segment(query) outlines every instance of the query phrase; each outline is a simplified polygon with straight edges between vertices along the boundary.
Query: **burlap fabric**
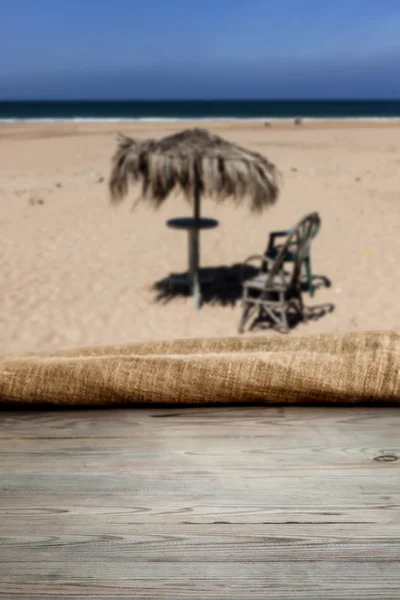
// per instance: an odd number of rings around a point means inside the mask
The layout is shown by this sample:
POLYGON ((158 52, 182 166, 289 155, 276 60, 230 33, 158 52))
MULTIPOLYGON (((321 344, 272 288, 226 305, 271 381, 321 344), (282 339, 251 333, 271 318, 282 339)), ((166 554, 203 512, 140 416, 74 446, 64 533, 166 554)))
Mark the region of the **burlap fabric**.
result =
POLYGON ((291 336, 247 337, 186 340, 88 348, 59 352, 0 357, 0 405, 108 406, 123 405, 196 405, 244 403, 341 403, 400 402, 400 332, 367 332, 363 333, 327 334, 302 337, 291 336))

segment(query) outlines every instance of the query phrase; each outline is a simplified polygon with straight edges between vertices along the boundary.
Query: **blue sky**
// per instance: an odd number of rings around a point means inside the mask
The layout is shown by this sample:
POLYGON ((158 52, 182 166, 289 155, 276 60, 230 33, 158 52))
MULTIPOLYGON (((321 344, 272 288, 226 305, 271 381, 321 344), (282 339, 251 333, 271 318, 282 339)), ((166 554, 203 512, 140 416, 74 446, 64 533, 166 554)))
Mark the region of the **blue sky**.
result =
POLYGON ((83 99, 102 98, 106 99, 301 98, 400 98, 400 0, 112 0, 0 0, 0 99, 83 99))

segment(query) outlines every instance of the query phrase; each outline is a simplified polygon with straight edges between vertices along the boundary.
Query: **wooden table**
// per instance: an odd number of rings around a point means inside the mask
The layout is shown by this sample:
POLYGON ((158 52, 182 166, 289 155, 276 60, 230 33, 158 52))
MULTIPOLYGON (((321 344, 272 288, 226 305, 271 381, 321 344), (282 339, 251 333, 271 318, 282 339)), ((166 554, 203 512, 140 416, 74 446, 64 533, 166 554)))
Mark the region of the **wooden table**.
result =
POLYGON ((199 269, 199 231, 203 229, 212 229, 218 226, 218 221, 211 218, 201 218, 197 219, 189 217, 183 217, 167 220, 168 227, 180 230, 185 230, 188 234, 188 275, 171 275, 170 282, 172 286, 176 285, 185 286, 192 288, 195 301, 195 306, 198 310, 201 301, 200 294, 200 289, 196 289, 195 284, 195 276, 197 271, 199 278, 198 284, 211 282, 210 275, 201 273, 199 269))
POLYGON ((398 599, 400 595, 400 464, 400 410, 390 408, 214 408, 0 413, 0 598, 48 600, 57 598, 81 599, 251 599, 398 599))

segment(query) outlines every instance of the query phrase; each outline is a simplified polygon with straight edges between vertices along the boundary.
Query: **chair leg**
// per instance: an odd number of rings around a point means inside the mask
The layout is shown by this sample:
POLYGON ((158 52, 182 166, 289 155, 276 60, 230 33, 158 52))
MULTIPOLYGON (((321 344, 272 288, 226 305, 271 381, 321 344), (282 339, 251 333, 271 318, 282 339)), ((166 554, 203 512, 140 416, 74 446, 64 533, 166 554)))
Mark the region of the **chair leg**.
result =
POLYGON ((262 304, 258 305, 258 311, 257 320, 261 321, 266 317, 268 313, 267 312, 264 308, 262 304))
POLYGON ((245 291, 243 296, 242 303, 242 313, 238 329, 238 333, 241 334, 244 332, 244 327, 250 312, 251 306, 252 305, 248 302, 247 291, 245 291))
POLYGON ((308 255, 304 258, 304 262, 305 266, 308 285, 308 290, 311 297, 313 297, 315 292, 313 283, 312 278, 311 264, 311 260, 309 255, 308 255))
POLYGON ((244 326, 246 318, 245 311, 245 307, 243 307, 241 316, 238 328, 238 333, 241 334, 244 332, 244 326))
POLYGON ((280 297, 280 318, 281 316, 280 323, 280 329, 281 333, 289 333, 288 316, 288 312, 290 305, 290 303, 286 301, 286 300, 281 292, 280 297))
POLYGON ((305 308, 303 298, 301 292, 299 294, 298 302, 300 315, 303 321, 303 322, 307 322, 308 320, 307 314, 305 308))
POLYGON ((267 317, 271 320, 272 324, 276 325, 279 329, 279 330, 282 329, 282 318, 278 307, 278 311, 275 307, 266 306, 264 305, 262 306, 261 307, 261 312, 260 316, 263 317, 267 317))
POLYGON ((281 333, 289 333, 288 316, 288 306, 286 303, 282 308, 281 316, 281 320, 282 324, 280 329, 281 333))

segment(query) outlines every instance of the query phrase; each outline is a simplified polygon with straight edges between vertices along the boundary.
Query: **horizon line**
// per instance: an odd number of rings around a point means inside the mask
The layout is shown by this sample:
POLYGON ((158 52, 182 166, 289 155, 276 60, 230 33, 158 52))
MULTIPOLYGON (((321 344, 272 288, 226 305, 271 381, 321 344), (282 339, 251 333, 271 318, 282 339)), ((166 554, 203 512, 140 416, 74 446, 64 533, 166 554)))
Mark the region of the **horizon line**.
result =
POLYGON ((165 103, 212 102, 400 102, 400 98, 386 98, 388 97, 376 98, 344 97, 342 98, 313 98, 308 98, 205 98, 207 99, 193 98, 160 99, 152 98, 143 99, 133 98, 129 99, 125 98, 116 98, 112 99, 100 98, 30 98, 24 98, 4 99, 0 98, 0 103, 47 102, 101 102, 105 103, 108 102, 129 103, 133 102, 142 103, 156 103, 161 102, 165 103))

